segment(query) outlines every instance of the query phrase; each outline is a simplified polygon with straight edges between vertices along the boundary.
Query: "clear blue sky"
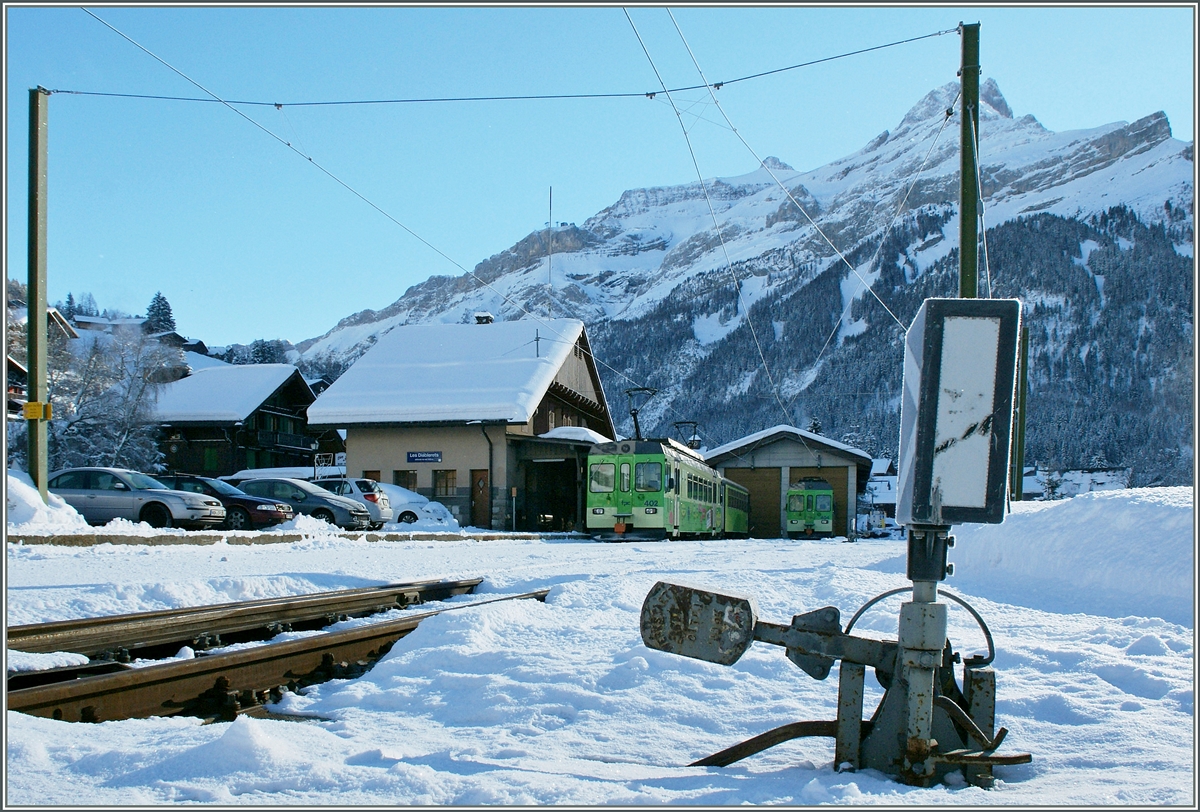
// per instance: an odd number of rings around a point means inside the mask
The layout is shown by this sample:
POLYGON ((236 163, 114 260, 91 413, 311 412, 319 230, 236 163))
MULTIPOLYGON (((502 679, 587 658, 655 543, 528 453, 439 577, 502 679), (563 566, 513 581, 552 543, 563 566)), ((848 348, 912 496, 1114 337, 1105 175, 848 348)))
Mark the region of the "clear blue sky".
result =
MULTIPOLYGON (((218 345, 270 337, 298 341, 319 335, 353 311, 383 308, 430 275, 457 275, 544 225, 553 186, 553 220, 582 223, 631 188, 693 182, 697 177, 678 123, 665 97, 347 106, 290 106, 311 101, 513 95, 640 93, 660 86, 622 7, 141 8, 96 6, 93 13, 223 99, 284 103, 237 109, 301 151, 462 267, 448 261, 264 131, 222 104, 57 94, 50 97, 49 176, 49 291, 51 302, 90 290, 100 305, 141 315, 157 290, 171 302, 180 333, 218 345)), ((1085 129, 1165 111, 1177 139, 1194 139, 1195 9, 1176 7, 681 7, 673 13, 709 82, 724 81, 979 22, 983 78, 994 78, 1017 116, 1032 114, 1051 131, 1085 129)), ((754 150, 806 171, 857 151, 935 87, 958 80, 961 40, 953 33, 723 87, 717 92, 723 108, 754 150)), ((39 85, 54 90, 202 97, 206 94, 76 6, 15 7, 6 5, 6 274, 25 280, 28 90, 39 85)), ((678 94, 705 178, 752 172, 756 162, 698 90, 678 94)), ((628 12, 669 87, 699 84, 699 77, 665 7, 631 6, 628 12)))

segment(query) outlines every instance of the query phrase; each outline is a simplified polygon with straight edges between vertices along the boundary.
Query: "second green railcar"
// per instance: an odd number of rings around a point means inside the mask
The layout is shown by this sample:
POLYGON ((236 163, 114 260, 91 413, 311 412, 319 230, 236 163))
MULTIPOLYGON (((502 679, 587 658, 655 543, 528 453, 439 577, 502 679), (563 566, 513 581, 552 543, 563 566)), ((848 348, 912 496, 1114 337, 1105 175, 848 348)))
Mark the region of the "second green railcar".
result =
POLYGON ((833 535, 834 499, 833 489, 826 480, 813 477, 807 477, 789 485, 786 504, 787 534, 789 538, 806 537, 827 537, 833 535))
POLYGON ((594 445, 588 456, 587 531, 601 540, 712 538, 748 535, 749 492, 706 464, 696 451, 672 439, 625 440, 594 445))

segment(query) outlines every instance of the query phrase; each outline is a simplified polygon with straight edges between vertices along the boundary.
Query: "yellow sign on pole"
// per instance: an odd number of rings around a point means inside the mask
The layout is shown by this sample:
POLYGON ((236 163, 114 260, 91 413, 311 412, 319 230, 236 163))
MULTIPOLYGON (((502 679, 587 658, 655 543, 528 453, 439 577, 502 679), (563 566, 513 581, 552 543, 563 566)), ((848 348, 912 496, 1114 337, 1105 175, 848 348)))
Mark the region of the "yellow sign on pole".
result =
POLYGON ((50 402, 44 403, 33 401, 24 404, 23 409, 23 417, 28 420, 50 420, 52 413, 52 407, 50 402))

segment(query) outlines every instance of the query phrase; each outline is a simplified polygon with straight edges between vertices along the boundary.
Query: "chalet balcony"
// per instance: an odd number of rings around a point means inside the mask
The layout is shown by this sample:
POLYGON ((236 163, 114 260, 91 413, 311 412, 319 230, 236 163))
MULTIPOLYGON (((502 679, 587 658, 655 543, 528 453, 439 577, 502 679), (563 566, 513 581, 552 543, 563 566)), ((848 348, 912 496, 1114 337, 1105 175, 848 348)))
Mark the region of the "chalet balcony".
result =
POLYGON ((257 443, 260 448, 283 448, 311 452, 318 441, 312 436, 281 432, 260 430, 257 434, 257 443))

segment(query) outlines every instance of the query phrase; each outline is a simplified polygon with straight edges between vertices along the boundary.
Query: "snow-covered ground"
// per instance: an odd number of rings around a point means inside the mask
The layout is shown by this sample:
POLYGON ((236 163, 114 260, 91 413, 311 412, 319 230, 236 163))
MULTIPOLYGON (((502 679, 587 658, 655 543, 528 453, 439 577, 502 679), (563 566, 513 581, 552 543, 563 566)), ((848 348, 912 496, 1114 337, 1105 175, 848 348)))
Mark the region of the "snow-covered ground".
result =
MULTIPOLYGON (((426 620, 362 678, 325 683, 285 697, 276 710, 315 717, 305 722, 251 719, 207 725, 181 717, 77 725, 7 712, 5 805, 137 805, 203 803, 219 805, 774 804, 1089 806, 1195 805, 1193 498, 1188 487, 1104 492, 1058 502, 1018 504, 1003 525, 956 528, 955 573, 943 586, 979 610, 996 638, 997 723, 1010 729, 1002 752, 1032 752, 1032 764, 996 768, 997 784, 990 792, 957 781, 927 789, 907 787, 878 772, 835 773, 831 739, 797 739, 725 768, 687 768, 688 763, 786 722, 836 717, 837 674, 817 682, 786 660, 782 649, 758 643, 731 668, 648 650, 639 639, 639 609, 648 590, 659 579, 755 596, 761 619, 786 623, 793 614, 829 605, 840 607, 844 621, 872 596, 904 584, 904 542, 868 539, 853 543, 768 540, 604 544, 587 541, 522 539, 377 542, 340 538, 305 523, 303 541, 260 545, 6 545, 6 623, 17 624, 328 590, 415 579, 484 577, 480 592, 488 596, 551 587, 547 602, 513 601, 454 611, 426 620)), ((54 510, 34 511, 9 479, 8 518, 34 535, 39 524, 79 532, 54 510)), ((900 595, 879 603, 856 624, 855 634, 894 639, 900 595)), ((983 635, 967 613, 950 604, 950 637, 964 657, 984 649, 983 635)), ((866 707, 876 707, 882 689, 868 676, 866 707)), ((46 667, 17 652, 5 652, 11 664, 46 667)))

